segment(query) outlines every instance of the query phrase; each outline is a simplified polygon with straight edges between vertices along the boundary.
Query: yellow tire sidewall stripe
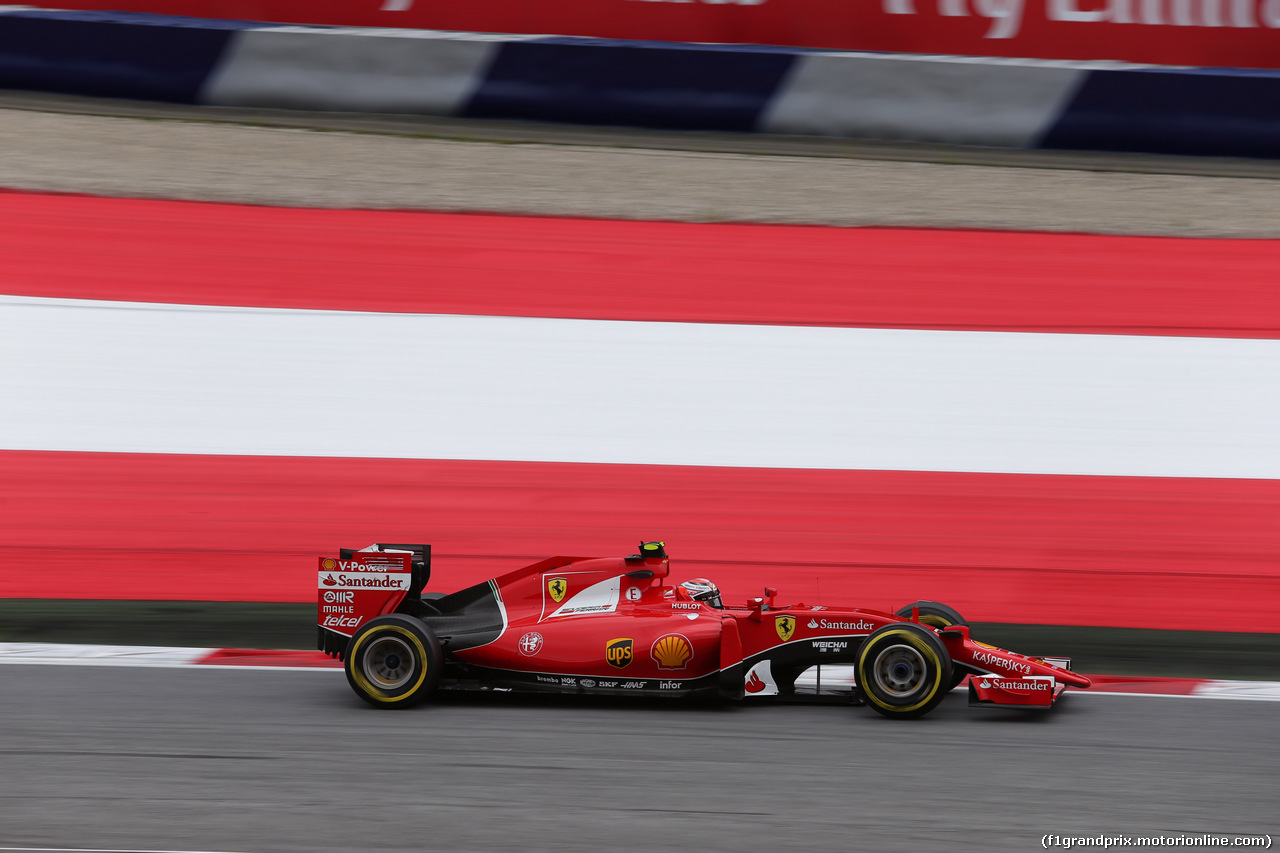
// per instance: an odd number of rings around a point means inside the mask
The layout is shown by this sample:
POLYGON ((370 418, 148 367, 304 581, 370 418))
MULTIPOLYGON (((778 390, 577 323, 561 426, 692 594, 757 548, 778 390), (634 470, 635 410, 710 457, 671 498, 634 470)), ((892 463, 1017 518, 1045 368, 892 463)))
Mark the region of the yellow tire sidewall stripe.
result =
MULTIPOLYGON (((914 647, 924 655, 927 661, 932 660, 937 676, 934 680, 932 688, 925 697, 915 704, 908 707, 887 704, 874 695, 871 691, 864 686, 862 692, 867 699, 882 708, 901 713, 907 713, 918 709, 928 703, 937 692, 941 683, 941 661, 935 649, 913 632, 906 630, 897 630, 884 633, 874 640, 877 646, 883 638, 899 637, 914 647)), ((873 643, 869 642, 865 644, 859 659, 859 672, 866 670, 866 659, 873 643)))
POLYGON ((360 689, 376 701, 391 703, 403 700, 415 694, 427 677, 429 666, 428 657, 424 647, 419 638, 410 629, 397 625, 380 625, 368 631, 360 637, 350 655, 353 677, 360 689), (367 640, 383 633, 396 633, 406 638, 417 651, 420 671, 417 681, 408 689, 393 696, 386 693, 369 682, 358 663, 361 650, 367 640))

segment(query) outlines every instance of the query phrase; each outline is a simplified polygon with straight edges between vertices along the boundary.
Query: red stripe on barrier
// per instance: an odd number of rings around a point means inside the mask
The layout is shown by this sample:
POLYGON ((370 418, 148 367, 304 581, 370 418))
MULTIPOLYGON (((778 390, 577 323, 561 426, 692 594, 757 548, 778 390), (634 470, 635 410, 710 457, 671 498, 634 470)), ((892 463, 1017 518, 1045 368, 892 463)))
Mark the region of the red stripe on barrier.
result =
POLYGON ((1092 685, 1089 689, 1094 692, 1113 693, 1129 693, 1159 695, 1192 695, 1202 686, 1210 682, 1205 679, 1194 679, 1163 677, 1152 677, 1121 675, 1089 675, 1092 685))
POLYGON ((1248 337, 1280 337, 1280 241, 1205 240, 1053 234, 667 223, 380 211, 288 209, 185 202, 0 193, 0 279, 5 293, 36 296, 242 306, 635 320, 1248 337))
POLYGON ((217 649, 194 663, 199 665, 326 668, 341 668, 344 664, 320 651, 286 650, 230 649, 217 649))
POLYGON ((1280 481, 1089 477, 408 460, 223 457, 0 451, 0 597, 278 601, 311 601, 315 595, 316 557, 378 541, 427 542, 435 549, 432 589, 453 590, 556 553, 620 555, 643 539, 666 539, 677 575, 713 577, 734 601, 778 585, 785 601, 832 602, 890 610, 917 598, 942 599, 975 621, 1263 632, 1280 626, 1280 525, 1280 481))

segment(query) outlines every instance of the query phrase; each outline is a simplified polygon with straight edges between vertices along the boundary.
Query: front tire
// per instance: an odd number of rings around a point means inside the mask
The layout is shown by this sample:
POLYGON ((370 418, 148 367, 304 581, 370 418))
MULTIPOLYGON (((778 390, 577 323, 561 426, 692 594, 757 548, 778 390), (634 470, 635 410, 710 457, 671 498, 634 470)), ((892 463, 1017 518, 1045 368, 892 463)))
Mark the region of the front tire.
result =
POLYGON ((857 684, 871 707, 884 716, 897 719, 912 719, 926 714, 940 703, 949 690, 953 675, 951 659, 938 636, 930 629, 914 623, 891 623, 873 632, 863 644, 856 667, 857 684))
POLYGON ((895 614, 898 618, 911 619, 913 609, 917 611, 919 623, 935 628, 944 628, 958 625, 963 626, 968 624, 958 611, 942 603, 931 601, 921 600, 900 608, 895 614))
MULTIPOLYGON (((911 619, 913 610, 915 610, 919 623, 941 630, 953 626, 967 626, 967 622, 957 610, 939 602, 921 600, 900 608, 895 615, 903 619, 911 619)), ((947 690, 954 689, 963 681, 968 673, 961 669, 955 668, 947 690)))
POLYGON ((444 655, 432 630, 419 619, 401 614, 391 614, 373 619, 358 630, 349 643, 345 655, 345 671, 349 683, 358 696, 373 706, 381 708, 401 708, 416 705, 433 692, 439 680, 444 655))

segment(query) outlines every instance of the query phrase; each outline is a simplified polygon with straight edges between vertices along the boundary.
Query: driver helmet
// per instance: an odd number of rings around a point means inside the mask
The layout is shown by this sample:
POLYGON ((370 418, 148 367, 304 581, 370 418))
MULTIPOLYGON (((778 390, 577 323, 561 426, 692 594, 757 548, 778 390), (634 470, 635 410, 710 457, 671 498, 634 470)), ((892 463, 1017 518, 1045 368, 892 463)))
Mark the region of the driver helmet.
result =
POLYGON ((720 593, 717 587, 712 581, 702 578, 696 578, 682 582, 678 588, 678 596, 682 599, 704 602, 717 609, 724 609, 720 593))

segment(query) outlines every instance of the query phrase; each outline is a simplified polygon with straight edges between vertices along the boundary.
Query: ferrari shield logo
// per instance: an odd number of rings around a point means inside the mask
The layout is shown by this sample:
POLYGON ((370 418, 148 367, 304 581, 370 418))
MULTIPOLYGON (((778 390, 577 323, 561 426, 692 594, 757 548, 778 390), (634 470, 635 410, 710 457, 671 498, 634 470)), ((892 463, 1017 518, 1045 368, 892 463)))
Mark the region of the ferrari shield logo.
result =
POLYGON ((567 591, 567 579, 558 577, 549 579, 547 583, 547 589, 548 593, 555 603, 560 603, 564 598, 567 591))
POLYGON ((794 617, 787 615, 775 617, 775 629, 780 639, 785 642, 789 640, 795 632, 796 624, 794 617))

